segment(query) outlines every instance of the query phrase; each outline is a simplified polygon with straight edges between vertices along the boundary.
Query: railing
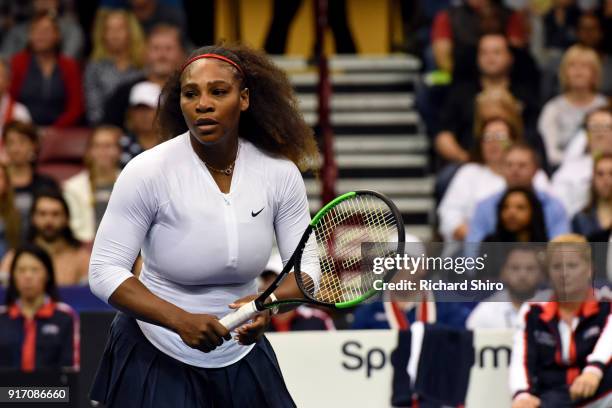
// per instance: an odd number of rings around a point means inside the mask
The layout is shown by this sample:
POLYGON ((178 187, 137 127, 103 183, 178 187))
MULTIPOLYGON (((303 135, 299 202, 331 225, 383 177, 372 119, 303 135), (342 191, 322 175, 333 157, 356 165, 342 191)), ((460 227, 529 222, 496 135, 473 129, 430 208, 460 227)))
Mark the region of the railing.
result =
POLYGON ((323 162, 320 174, 322 183, 321 197, 322 203, 328 202, 336 196, 335 185, 338 171, 334 156, 334 137, 331 122, 331 114, 330 103, 332 94, 332 90, 328 60, 324 50, 324 41, 325 33, 328 23, 328 0, 314 0, 315 12, 315 31, 316 35, 315 44, 315 59, 316 57, 319 73, 319 80, 317 89, 318 103, 318 127, 322 141, 321 145, 323 156, 323 162))

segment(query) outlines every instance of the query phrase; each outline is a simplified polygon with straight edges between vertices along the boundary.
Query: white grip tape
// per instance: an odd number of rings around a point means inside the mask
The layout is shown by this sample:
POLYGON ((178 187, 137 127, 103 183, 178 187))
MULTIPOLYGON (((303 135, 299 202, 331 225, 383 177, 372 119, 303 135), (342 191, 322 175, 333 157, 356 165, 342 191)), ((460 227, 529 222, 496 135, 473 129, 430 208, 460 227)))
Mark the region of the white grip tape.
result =
POLYGON ((231 331, 238 327, 255 316, 258 312, 256 305, 254 300, 242 306, 237 310, 223 317, 219 322, 231 331))

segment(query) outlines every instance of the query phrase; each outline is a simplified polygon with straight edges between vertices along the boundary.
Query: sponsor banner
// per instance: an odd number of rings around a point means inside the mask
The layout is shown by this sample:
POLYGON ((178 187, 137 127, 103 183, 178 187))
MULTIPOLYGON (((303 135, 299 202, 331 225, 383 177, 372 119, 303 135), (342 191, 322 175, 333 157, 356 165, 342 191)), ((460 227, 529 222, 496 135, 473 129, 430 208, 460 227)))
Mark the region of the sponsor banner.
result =
MULTIPOLYGON (((297 405, 302 408, 314 408, 331 406, 338 408, 374 407, 379 408, 391 407, 391 388, 393 369, 390 360, 391 352, 396 348, 397 332, 393 330, 369 330, 359 331, 271 333, 267 335, 275 350, 287 385, 297 405)), ((507 330, 484 330, 475 332, 474 341, 476 352, 475 364, 472 368, 466 408, 510 407, 510 397, 508 387, 508 371, 510 350, 512 342, 512 332, 507 330)))

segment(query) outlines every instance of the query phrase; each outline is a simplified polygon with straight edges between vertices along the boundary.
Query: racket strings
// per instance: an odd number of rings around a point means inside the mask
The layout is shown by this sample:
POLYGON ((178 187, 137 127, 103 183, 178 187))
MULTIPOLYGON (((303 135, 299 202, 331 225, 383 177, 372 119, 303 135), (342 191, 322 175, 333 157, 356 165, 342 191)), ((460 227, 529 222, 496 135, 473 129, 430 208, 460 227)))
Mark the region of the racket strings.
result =
POLYGON ((388 242, 398 242, 398 220, 385 202, 375 196, 365 195, 358 195, 340 203, 328 211, 314 228, 321 275, 317 286, 311 280, 305 284, 306 291, 317 300, 328 303, 336 303, 354 300, 362 296, 373 288, 374 280, 380 279, 381 275, 373 274, 371 260, 378 256, 389 256, 391 246, 388 242), (368 243, 367 254, 363 253, 365 243, 368 243))

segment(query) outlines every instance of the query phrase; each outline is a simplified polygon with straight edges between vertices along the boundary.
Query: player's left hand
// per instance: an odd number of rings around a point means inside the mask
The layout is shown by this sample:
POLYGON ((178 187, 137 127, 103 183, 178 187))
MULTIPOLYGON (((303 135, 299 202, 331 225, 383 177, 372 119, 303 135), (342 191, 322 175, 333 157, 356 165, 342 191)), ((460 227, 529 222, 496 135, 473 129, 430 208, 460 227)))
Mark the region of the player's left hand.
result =
POLYGON ((576 378, 572 384, 569 390, 572 400, 591 397, 596 391, 598 387, 602 377, 593 372, 586 371, 576 378))
MULTIPOLYGON (((255 343, 263 335, 269 324, 271 319, 271 312, 267 310, 258 314, 249 322, 235 329, 236 334, 235 338, 241 345, 249 345, 255 343)), ((232 309, 237 309, 241 306, 257 298, 259 295, 250 295, 235 301, 228 306, 232 309)))

